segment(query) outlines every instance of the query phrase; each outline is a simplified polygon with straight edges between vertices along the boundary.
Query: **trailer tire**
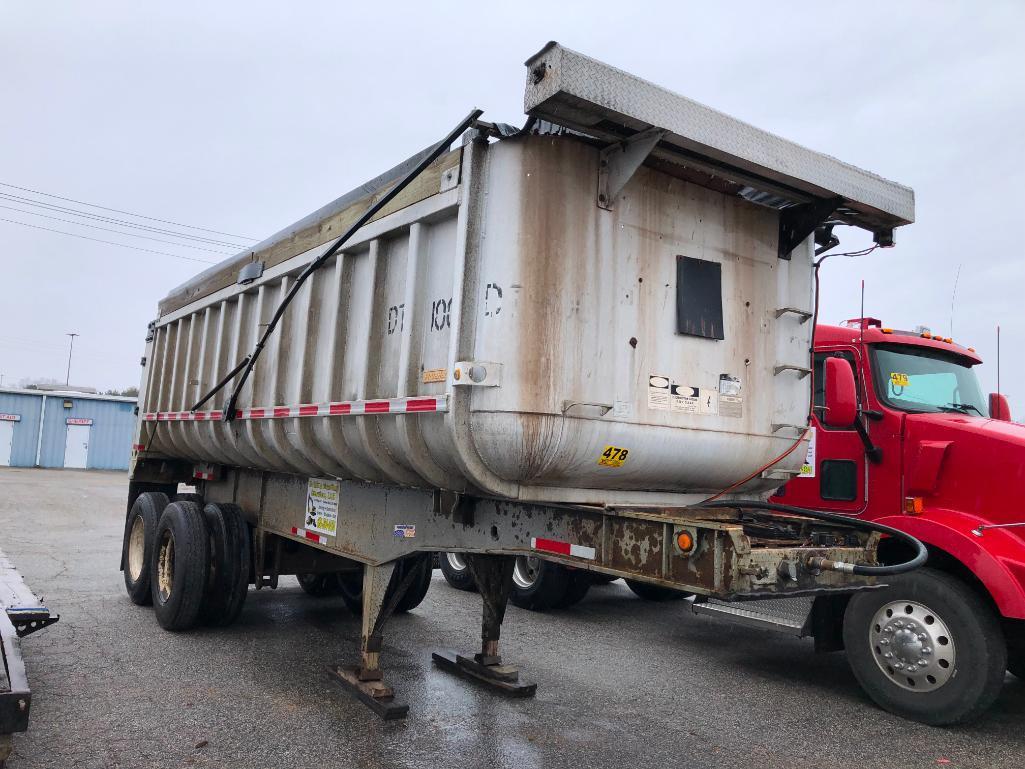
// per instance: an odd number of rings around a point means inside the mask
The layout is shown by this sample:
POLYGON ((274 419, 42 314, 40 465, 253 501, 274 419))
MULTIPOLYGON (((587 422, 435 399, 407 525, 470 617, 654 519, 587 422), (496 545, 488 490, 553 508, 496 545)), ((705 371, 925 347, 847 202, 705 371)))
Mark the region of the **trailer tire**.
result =
POLYGON ((448 584, 456 589, 471 592, 476 591, 476 584, 462 554, 444 552, 439 554, 439 565, 443 575, 448 584))
POLYGON ((193 627, 200 617, 210 570, 210 534, 201 508, 194 502, 173 502, 164 509, 157 526, 151 561, 151 584, 155 614, 159 623, 166 631, 181 631, 193 627))
POLYGON ((687 596, 686 592, 638 581, 629 579, 625 579, 626 584, 633 593, 640 598, 647 601, 658 602, 665 602, 679 600, 687 596))
POLYGON ((618 576, 597 572, 591 572, 591 578, 592 584, 600 586, 610 584, 620 578, 618 576))
POLYGON ((920 568, 912 572, 888 578, 888 587, 854 594, 848 604, 843 621, 843 637, 850 666, 859 683, 877 705, 901 717, 936 726, 966 722, 982 714, 998 696, 1007 666, 1007 647, 996 614, 973 590, 952 575, 929 568, 920 568))
POLYGON ((593 583, 592 576, 589 572, 577 569, 570 569, 563 567, 567 581, 567 587, 564 595, 555 608, 568 608, 580 602, 587 594, 593 583))
POLYGON ((251 553, 249 527, 240 508, 233 504, 207 504, 203 511, 210 537, 210 567, 201 616, 202 622, 207 625, 223 627, 231 624, 239 617, 248 593, 251 553))
POLYGON ((123 544, 124 582, 130 600, 137 605, 149 605, 153 602, 150 584, 150 563, 157 524, 164 509, 169 503, 167 496, 159 492, 146 492, 137 497, 127 517, 123 544))
MULTIPOLYGON (((385 599, 389 601, 393 592, 412 568, 418 570, 406 592, 398 602, 394 610, 395 613, 407 613, 421 604, 430 588, 433 571, 431 557, 426 555, 409 557, 397 562, 385 599)), ((361 616, 363 609, 363 572, 339 572, 337 576, 337 584, 341 595, 348 608, 357 616, 361 616)))
POLYGON ((564 605, 571 582, 570 576, 564 567, 532 556, 517 556, 514 565, 512 583, 509 600, 517 607, 533 611, 544 611, 564 605))
POLYGON ((173 501, 178 502, 192 502, 198 504, 202 509, 205 504, 204 498, 201 494, 192 492, 187 492, 185 493, 175 493, 173 501))
POLYGON ((321 573, 311 572, 296 574, 296 578, 300 586, 306 594, 319 598, 339 595, 341 591, 340 584, 341 575, 335 572, 321 573))

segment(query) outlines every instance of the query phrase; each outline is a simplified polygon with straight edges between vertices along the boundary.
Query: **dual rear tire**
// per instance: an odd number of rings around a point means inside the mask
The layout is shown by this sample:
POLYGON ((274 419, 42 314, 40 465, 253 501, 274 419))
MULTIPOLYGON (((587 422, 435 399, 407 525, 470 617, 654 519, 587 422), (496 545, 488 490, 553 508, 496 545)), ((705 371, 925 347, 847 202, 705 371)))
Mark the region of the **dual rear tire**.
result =
POLYGON ((177 631, 189 629, 199 623, 221 626, 237 620, 248 592, 251 550, 248 526, 239 507, 229 504, 210 504, 203 507, 199 498, 184 495, 173 503, 162 493, 150 492, 139 495, 129 512, 124 539, 124 580, 130 599, 138 605, 152 604, 159 624, 166 630, 177 631))
MULTIPOLYGON (((363 608, 363 570, 344 571, 346 572, 310 573, 297 575, 300 586, 307 594, 317 597, 341 596, 348 609, 355 615, 361 616, 363 608)), ((419 606, 425 598, 431 584, 433 567, 431 554, 423 554, 404 559, 396 564, 385 599, 387 603, 408 575, 410 580, 406 590, 395 606, 394 613, 405 613, 419 606)))

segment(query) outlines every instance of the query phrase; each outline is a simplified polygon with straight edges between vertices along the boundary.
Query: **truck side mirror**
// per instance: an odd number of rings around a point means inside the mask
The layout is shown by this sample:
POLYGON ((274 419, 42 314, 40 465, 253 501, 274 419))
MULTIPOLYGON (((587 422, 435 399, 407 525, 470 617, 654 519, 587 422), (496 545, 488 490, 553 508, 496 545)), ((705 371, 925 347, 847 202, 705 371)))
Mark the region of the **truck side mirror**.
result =
POLYGON ((1004 421, 1011 421, 1011 414, 1008 400, 1002 393, 989 393, 989 414, 992 419, 1004 421))
POLYGON ((856 384, 852 368, 846 360, 836 357, 829 357, 824 360, 824 379, 825 411, 822 419, 827 426, 838 428, 850 427, 857 419, 857 405, 856 384))

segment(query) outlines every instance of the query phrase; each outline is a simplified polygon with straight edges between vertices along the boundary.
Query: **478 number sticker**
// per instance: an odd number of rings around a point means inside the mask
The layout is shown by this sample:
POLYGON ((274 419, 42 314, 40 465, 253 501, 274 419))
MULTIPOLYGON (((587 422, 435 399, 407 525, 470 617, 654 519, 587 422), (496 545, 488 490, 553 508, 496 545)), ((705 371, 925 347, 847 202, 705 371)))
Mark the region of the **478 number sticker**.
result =
POLYGON ((629 451, 625 448, 607 445, 598 460, 598 465, 609 467, 621 467, 626 461, 629 451))

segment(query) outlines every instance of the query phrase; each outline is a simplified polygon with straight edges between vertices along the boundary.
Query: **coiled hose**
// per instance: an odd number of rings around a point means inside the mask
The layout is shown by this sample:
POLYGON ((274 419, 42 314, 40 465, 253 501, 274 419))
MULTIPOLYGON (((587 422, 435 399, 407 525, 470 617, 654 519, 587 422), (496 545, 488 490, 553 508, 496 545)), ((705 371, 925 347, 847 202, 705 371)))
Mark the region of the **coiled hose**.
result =
POLYGON ((843 525, 858 529, 890 535, 910 545, 916 552, 913 558, 905 562, 892 565, 870 566, 818 560, 817 564, 822 568, 866 576, 886 576, 904 573, 922 566, 928 558, 928 551, 921 541, 907 533, 889 526, 831 513, 775 503, 756 501, 730 502, 726 500, 701 503, 695 507, 710 508, 752 509, 786 513, 843 525))

